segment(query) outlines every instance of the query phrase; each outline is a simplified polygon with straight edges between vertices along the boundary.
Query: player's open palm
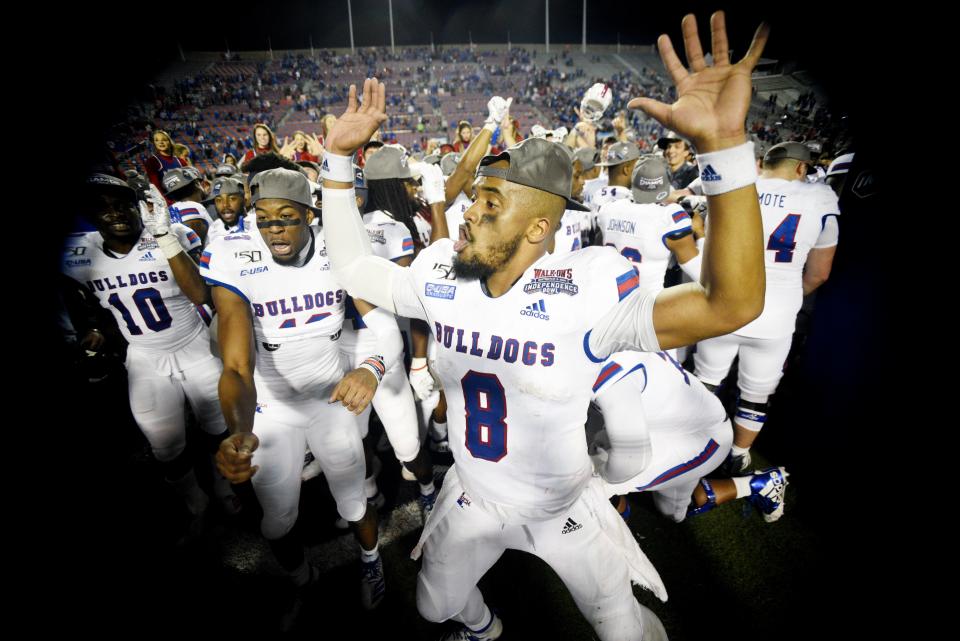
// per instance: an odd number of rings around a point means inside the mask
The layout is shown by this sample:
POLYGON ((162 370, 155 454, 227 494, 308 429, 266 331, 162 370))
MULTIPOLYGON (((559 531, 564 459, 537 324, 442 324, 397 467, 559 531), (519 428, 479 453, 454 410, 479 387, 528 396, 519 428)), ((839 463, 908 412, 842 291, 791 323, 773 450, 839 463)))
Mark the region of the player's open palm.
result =
POLYGON ((744 58, 735 64, 730 64, 724 13, 718 10, 710 17, 713 65, 707 66, 698 33, 695 16, 689 14, 683 18, 682 27, 686 57, 690 67, 689 72, 681 63, 668 36, 664 34, 658 38, 658 47, 662 60, 676 87, 678 98, 671 106, 649 98, 634 98, 627 106, 642 110, 666 127, 695 142, 699 152, 707 152, 742 143, 745 137, 744 126, 751 98, 751 73, 759 61, 770 31, 766 23, 759 26, 744 58))
POLYGON ((336 155, 348 156, 371 139, 381 125, 387 118, 385 111, 385 85, 374 78, 363 81, 362 102, 358 104, 356 85, 351 85, 349 89, 347 110, 337 120, 328 133, 325 141, 327 150, 336 155))

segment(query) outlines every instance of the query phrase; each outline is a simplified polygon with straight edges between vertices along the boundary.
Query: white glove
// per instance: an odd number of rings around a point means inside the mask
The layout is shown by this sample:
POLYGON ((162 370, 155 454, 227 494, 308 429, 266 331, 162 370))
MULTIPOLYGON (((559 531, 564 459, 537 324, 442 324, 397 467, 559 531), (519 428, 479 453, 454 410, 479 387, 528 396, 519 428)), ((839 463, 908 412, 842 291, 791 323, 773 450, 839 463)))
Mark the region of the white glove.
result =
POLYGON ((680 199, 680 203, 688 207, 692 211, 704 211, 707 209, 706 196, 689 195, 691 196, 685 196, 680 199))
POLYGON ((604 112, 610 105, 612 101, 612 92, 609 87, 602 83, 596 83, 586 91, 581 102, 580 113, 583 119, 590 122, 598 122, 602 117, 604 112))
POLYGON ((157 237, 169 233, 171 224, 170 213, 165 200, 156 187, 152 182, 146 195, 146 202, 139 200, 138 205, 144 225, 149 233, 156 238, 157 237), (153 206, 148 207, 148 203, 153 206))
POLYGON ((553 137, 555 142, 562 142, 569 132, 567 128, 562 126, 552 132, 553 137))
POLYGON ((412 388, 417 399, 421 401, 425 400, 433 390, 435 386, 435 381, 432 374, 429 369, 426 358, 413 358, 411 362, 411 368, 409 374, 409 380, 412 388))
POLYGON ((544 127, 539 124, 535 124, 531 129, 531 136, 535 138, 545 138, 547 131, 544 127))
POLYGON ((446 200, 445 195, 445 185, 443 175, 439 165, 433 165, 426 163, 420 163, 419 166, 422 181, 421 188, 424 197, 428 204, 432 205, 438 203, 444 204, 446 200))
POLYGON ((506 100, 499 96, 493 96, 488 103, 488 110, 489 114, 485 122, 489 124, 499 125, 506 114, 512 101, 512 98, 506 100))

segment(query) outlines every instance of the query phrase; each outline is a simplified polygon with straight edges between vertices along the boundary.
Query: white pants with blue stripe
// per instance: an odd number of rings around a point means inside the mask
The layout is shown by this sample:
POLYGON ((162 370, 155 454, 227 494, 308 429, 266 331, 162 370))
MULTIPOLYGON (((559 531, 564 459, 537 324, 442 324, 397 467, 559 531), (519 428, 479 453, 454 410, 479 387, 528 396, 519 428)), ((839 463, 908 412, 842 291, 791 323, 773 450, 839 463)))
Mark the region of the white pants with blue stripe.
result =
POLYGON ((665 515, 678 522, 684 519, 694 491, 700 479, 712 472, 724 461, 732 446, 733 430, 730 420, 726 418, 707 429, 694 432, 680 432, 669 430, 651 430, 650 435, 653 457, 650 463, 641 474, 625 482, 606 485, 607 496, 611 496, 643 491, 653 492, 655 505, 665 515))

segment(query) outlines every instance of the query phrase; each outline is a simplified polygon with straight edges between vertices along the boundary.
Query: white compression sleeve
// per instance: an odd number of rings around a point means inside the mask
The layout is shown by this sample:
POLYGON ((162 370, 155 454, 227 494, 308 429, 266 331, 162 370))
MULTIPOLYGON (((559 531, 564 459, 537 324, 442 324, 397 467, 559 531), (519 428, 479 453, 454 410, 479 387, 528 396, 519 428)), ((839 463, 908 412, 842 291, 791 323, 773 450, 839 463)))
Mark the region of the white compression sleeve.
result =
MULTIPOLYGON (((600 472, 602 477, 609 483, 621 483, 637 476, 647 467, 652 459, 652 451, 647 420, 639 401, 638 388, 632 385, 630 380, 622 380, 614 383, 611 388, 602 391, 596 401, 603 414, 605 430, 610 443, 607 460, 600 472)), ((639 376, 642 372, 635 372, 633 376, 639 376)))
POLYGON ((323 225, 327 250, 335 276, 351 295, 392 313, 396 312, 392 294, 393 275, 396 270, 406 269, 388 260, 373 255, 368 235, 357 207, 354 189, 329 189, 324 186, 322 195, 323 201, 323 225))
POLYGON ((402 338, 394 315, 378 307, 366 313, 362 318, 368 329, 373 332, 376 339, 376 353, 384 359, 385 369, 389 370, 393 363, 397 362, 401 355, 403 347, 402 338))
POLYGON ((596 362, 601 362, 614 352, 626 350, 648 351, 652 352, 661 351, 653 322, 653 310, 656 298, 660 290, 637 290, 615 306, 593 327, 589 334, 589 340, 584 344, 588 351, 587 356, 596 362))
POLYGON ((702 253, 698 253, 696 256, 685 263, 680 264, 681 269, 695 282, 699 282, 700 280, 701 265, 702 253))

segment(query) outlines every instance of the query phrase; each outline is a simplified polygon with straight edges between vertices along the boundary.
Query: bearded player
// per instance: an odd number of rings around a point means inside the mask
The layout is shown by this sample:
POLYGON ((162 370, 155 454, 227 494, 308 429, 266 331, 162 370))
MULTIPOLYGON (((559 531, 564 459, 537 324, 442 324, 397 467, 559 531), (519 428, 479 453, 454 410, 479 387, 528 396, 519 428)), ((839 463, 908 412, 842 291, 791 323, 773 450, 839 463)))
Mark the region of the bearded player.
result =
MULTIPOLYGON (((557 258, 545 252, 565 208, 583 208, 570 198, 571 162, 553 143, 533 138, 481 161, 474 187, 477 200, 466 213, 459 240, 434 243, 406 269, 372 255, 368 237, 356 213, 350 156, 386 119, 384 86, 375 80, 365 81, 362 108, 352 87, 347 110, 327 137, 324 177, 325 225, 332 265, 349 292, 397 313, 427 320, 439 339, 437 372, 448 395, 451 450, 455 459, 413 556, 425 551, 417 589, 418 610, 428 621, 455 619, 465 625, 452 638, 496 639, 503 625, 486 605, 476 583, 508 547, 537 554, 555 569, 602 640, 663 639, 666 635, 657 617, 633 598, 631 579, 666 598, 661 580, 594 479, 582 429, 599 363, 624 347, 656 352, 735 330, 761 314, 764 282, 753 156, 743 128, 751 94, 750 74, 762 51, 768 31, 761 26, 744 60, 731 66, 722 12, 712 17, 714 67, 705 65, 693 15, 683 19, 683 30, 692 72, 684 70, 665 35, 659 40, 661 55, 677 86, 678 102, 669 106, 644 97, 629 103, 691 138, 703 153, 698 160, 718 177, 708 187, 712 220, 701 282, 658 291, 640 291, 632 264, 610 248, 588 248, 557 258), (549 320, 521 315, 520 310, 543 299, 549 320), (454 263, 456 279, 444 278, 433 266, 454 263)), ((630 455, 629 444, 611 442, 610 456, 630 455)), ((606 479, 616 483, 634 476, 631 465, 606 479)))

